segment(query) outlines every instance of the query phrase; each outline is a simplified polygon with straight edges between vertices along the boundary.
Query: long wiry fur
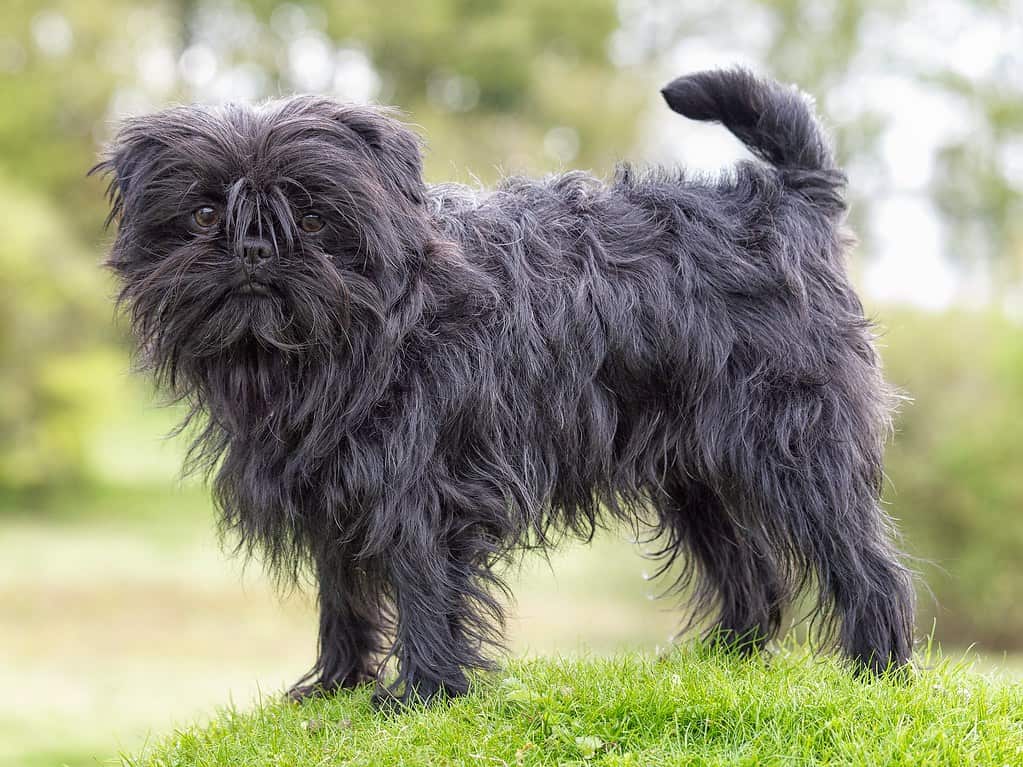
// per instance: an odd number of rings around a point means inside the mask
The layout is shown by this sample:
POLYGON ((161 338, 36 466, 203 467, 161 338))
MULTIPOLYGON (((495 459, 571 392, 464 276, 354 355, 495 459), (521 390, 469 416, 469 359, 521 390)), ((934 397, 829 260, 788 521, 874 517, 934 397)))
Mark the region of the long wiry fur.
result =
POLYGON ((869 669, 904 663, 911 652, 913 601, 910 577, 898 561, 879 499, 890 396, 880 374, 870 326, 845 272, 843 177, 802 94, 740 71, 718 71, 680 78, 663 91, 672 109, 695 119, 720 121, 766 162, 744 162, 717 179, 689 178, 682 171, 619 171, 609 184, 577 171, 541 180, 510 179, 489 193, 422 182, 418 138, 386 111, 303 96, 260 107, 180 107, 126 122, 99 169, 108 172, 117 237, 110 257, 145 361, 164 387, 189 403, 198 430, 191 463, 209 470, 225 524, 284 576, 308 567, 319 583, 319 658, 294 694, 345 687, 373 678, 382 659, 396 658, 400 676, 388 693, 402 700, 465 692, 468 669, 489 667, 488 647, 499 642, 502 613, 495 564, 519 547, 549 545, 564 531, 585 536, 613 517, 652 527, 667 565, 677 561, 697 614, 712 618, 714 636, 758 647, 780 631, 785 608, 807 587, 815 587, 822 634, 869 669), (273 243, 267 297, 237 294, 238 248, 252 235, 273 243), (187 217, 204 202, 224 211, 211 231, 195 231, 187 217), (313 236, 294 223, 307 209, 322 214, 328 226, 313 236))

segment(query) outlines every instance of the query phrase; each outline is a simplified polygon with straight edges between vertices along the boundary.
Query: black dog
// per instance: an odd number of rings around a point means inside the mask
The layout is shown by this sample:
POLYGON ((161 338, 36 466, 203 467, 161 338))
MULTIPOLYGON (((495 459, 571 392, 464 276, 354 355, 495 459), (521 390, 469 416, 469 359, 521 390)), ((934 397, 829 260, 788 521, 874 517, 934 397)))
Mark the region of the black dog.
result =
POLYGON ((548 545, 562 531, 589 537, 602 518, 652 525, 667 563, 678 559, 697 614, 712 620, 714 639, 754 649, 778 633, 786 606, 805 588, 815 589, 820 632, 868 669, 904 664, 912 651, 912 580, 889 542, 890 524, 878 502, 891 397, 881 377, 870 325, 845 273, 844 179, 802 94, 737 70, 681 77, 663 91, 670 108, 693 119, 720 121, 766 163, 745 162, 717 180, 688 179, 679 171, 638 174, 625 166, 608 185, 578 171, 538 181, 511 179, 490 193, 423 182, 418 137, 384 111, 301 96, 261 107, 175 108, 125 123, 100 170, 111 173, 112 219, 120 222, 109 263, 119 276, 144 361, 169 390, 189 402, 197 433, 191 464, 211 471, 224 522, 286 578, 312 571, 319 587, 319 658, 292 693, 296 698, 371 681, 386 660, 396 658, 399 680, 377 694, 377 703, 464 693, 469 669, 488 667, 487 648, 500 642, 497 563, 519 547, 548 545))

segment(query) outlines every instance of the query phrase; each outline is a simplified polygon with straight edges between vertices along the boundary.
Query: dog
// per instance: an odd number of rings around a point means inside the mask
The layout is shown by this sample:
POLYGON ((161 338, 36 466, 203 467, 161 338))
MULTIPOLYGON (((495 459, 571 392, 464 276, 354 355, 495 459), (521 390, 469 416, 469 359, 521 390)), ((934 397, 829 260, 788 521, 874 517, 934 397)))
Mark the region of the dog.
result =
POLYGON ((799 91, 742 70, 714 70, 679 77, 661 92, 672 110, 694 120, 720 122, 756 155, 715 178, 689 177, 681 170, 619 168, 608 183, 578 171, 536 180, 509 178, 490 191, 423 182, 420 139, 389 110, 300 95, 263 106, 178 107, 125 121, 95 171, 107 174, 115 237, 109 257, 144 365, 167 391, 190 406, 183 428, 195 428, 188 468, 208 471, 223 525, 280 578, 314 577, 319 609, 318 658, 290 693, 295 700, 375 681, 374 704, 399 705, 463 694, 501 646, 503 580, 497 566, 522 548, 543 548, 621 520, 647 531, 712 642, 756 652, 779 633, 793 600, 809 591, 815 635, 873 673, 905 665, 913 650, 913 582, 893 542, 893 525, 879 503, 893 395, 882 378, 872 328, 846 274, 845 181, 808 99, 799 91), (397 678, 383 684, 385 663, 397 678))

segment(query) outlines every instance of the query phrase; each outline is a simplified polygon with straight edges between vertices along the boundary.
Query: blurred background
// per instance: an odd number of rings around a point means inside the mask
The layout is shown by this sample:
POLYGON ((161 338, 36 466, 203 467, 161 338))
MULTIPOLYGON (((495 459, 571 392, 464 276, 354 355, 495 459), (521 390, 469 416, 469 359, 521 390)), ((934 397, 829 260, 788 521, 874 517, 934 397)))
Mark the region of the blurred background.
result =
MULTIPOLYGON (((295 679, 314 656, 314 618, 306 596, 273 594, 259 570, 221 552, 203 487, 176 477, 184 445, 163 438, 177 418, 142 379, 131 375, 125 326, 112 309, 113 284, 99 266, 105 246, 103 182, 84 176, 118 118, 178 101, 256 100, 301 90, 400 105, 429 141, 428 179, 490 184, 503 175, 582 167, 606 175, 620 158, 714 169, 744 155, 724 129, 688 123, 662 106, 657 90, 668 78, 700 67, 745 63, 803 86, 833 128, 854 195, 852 217, 862 241, 850 266, 879 325, 888 376, 908 395, 889 454, 887 500, 923 575, 919 631, 955 652, 972 646, 982 666, 1015 675, 1023 668, 1023 14, 1022 0, 734 0, 726 4, 656 0, 442 0, 300 3, 224 1, 6 0, 0 12, 0 605, 0 765, 96 764, 232 699, 241 707, 295 679)), ((648 566, 633 546, 609 534, 590 548, 577 547, 521 569, 511 637, 517 653, 663 646, 677 617, 640 576, 648 566)))

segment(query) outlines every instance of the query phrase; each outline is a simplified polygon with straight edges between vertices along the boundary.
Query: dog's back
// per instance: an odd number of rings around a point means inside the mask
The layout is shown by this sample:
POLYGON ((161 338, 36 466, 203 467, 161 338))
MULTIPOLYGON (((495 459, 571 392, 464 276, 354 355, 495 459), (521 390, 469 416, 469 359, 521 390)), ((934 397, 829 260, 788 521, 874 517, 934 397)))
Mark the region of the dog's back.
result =
MULTIPOLYGON (((875 361, 861 307, 845 275, 845 242, 840 225, 842 175, 837 169, 802 95, 738 72, 704 73, 676 80, 663 91, 674 109, 699 119, 720 119, 772 165, 745 163, 717 180, 688 179, 681 170, 638 172, 623 166, 610 185, 579 171, 539 180, 512 177, 490 193, 443 185, 431 188, 433 218, 442 235, 456 243, 462 258, 491 276, 499 300, 490 312, 467 318, 451 342, 482 350, 480 358, 466 354, 465 363, 485 367, 491 408, 512 408, 523 398, 534 404, 518 417, 519 427, 500 436, 522 443, 492 446, 502 456, 522 456, 529 465, 508 466, 508 481, 535 480, 520 492, 559 518, 576 508, 595 514, 598 504, 615 505, 622 495, 644 498, 669 462, 708 463, 692 451, 710 427, 727 431, 717 415, 700 416, 709 403, 748 386, 746 378, 812 388, 833 376, 822 349, 854 349, 854 363, 873 373, 875 361)), ((877 406, 865 421, 880 434, 885 426, 885 397, 879 379, 869 397, 877 406)))

